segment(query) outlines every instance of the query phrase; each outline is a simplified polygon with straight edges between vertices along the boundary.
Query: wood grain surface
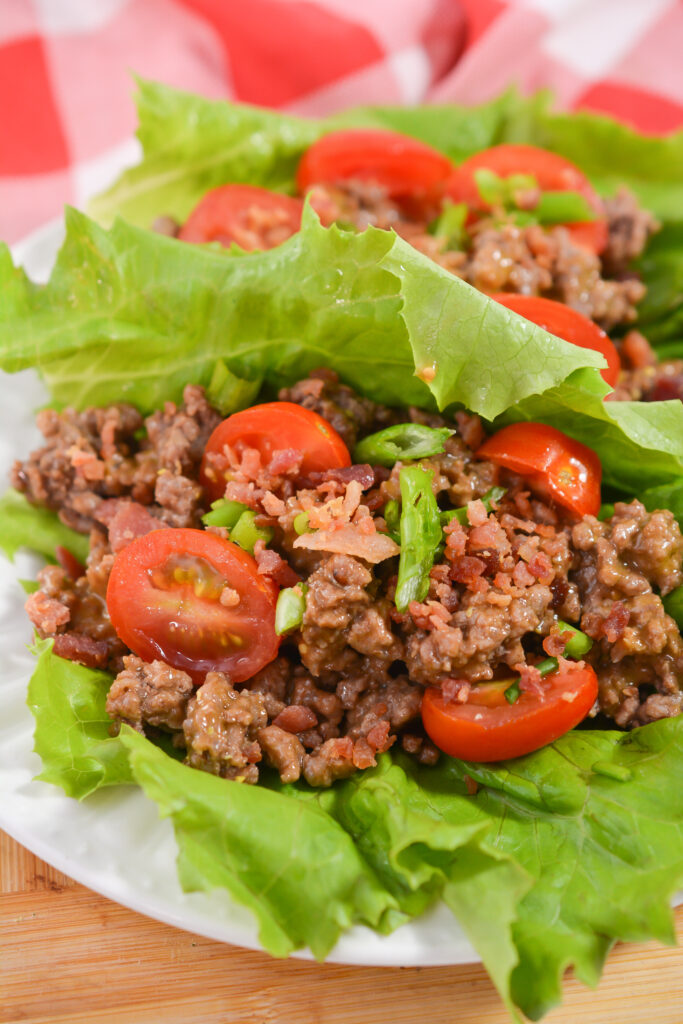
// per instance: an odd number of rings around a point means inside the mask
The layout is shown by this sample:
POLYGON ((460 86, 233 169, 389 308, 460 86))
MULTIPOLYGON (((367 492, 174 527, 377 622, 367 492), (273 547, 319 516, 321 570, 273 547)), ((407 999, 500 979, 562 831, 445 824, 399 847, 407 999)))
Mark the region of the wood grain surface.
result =
MULTIPOLYGON (((93 893, 65 877, 0 832, 0 1023, 8 1024, 332 1024, 506 1024, 508 1019, 486 973, 480 966, 398 969, 314 964, 297 960, 277 961, 267 956, 201 938, 146 918, 93 893)), ((544 1018, 548 1024, 683 1024, 683 948, 669 949, 650 943, 618 946, 612 953, 599 989, 594 993, 567 977, 564 1004, 544 1018)), ((683 938, 683 907, 676 912, 679 941, 683 938)))

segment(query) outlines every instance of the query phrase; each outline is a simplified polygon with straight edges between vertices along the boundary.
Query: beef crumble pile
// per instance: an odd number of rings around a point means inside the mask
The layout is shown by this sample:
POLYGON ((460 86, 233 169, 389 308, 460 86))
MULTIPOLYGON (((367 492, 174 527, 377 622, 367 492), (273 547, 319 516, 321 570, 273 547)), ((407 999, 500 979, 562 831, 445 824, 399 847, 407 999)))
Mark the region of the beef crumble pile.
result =
MULTIPOLYGON (((274 530, 270 546, 258 540, 254 552, 259 572, 285 586, 302 577, 308 586, 302 626, 283 640, 278 658, 238 688, 221 672, 209 672, 197 688, 187 674, 160 661, 147 662, 126 650, 109 623, 104 594, 115 554, 136 538, 160 527, 199 526, 208 504, 197 478, 204 445, 221 417, 208 405, 201 387, 187 386, 181 408, 171 403, 144 421, 130 405, 39 415, 45 445, 13 469, 12 483, 32 502, 57 510, 63 522, 91 536, 87 566, 48 566, 39 573, 40 588, 25 605, 41 637, 54 637, 54 653, 114 674, 106 708, 115 723, 125 722, 142 733, 171 732, 190 765, 225 777, 257 782, 260 763, 273 766, 285 782, 303 778, 318 787, 375 764, 376 755, 396 744, 428 765, 439 756, 420 725, 422 687, 439 686, 447 699, 464 703, 473 684, 517 673, 523 689, 539 692, 540 676, 534 663, 547 654, 561 659, 565 641, 555 624, 560 619, 575 623, 595 641, 586 659, 597 672, 600 696, 593 713, 603 712, 624 728, 680 713, 683 687, 683 640, 660 598, 682 583, 683 537, 670 511, 647 512, 639 502, 617 504, 612 519, 577 518, 530 495, 523 480, 472 454, 485 436, 478 418, 459 412, 443 453, 419 462, 433 473, 433 489, 442 508, 468 507, 465 525, 453 518, 446 528, 443 555, 431 571, 429 595, 400 614, 394 603, 399 547, 388 534, 383 513, 388 500, 400 500, 399 469, 356 465, 300 478, 301 452, 275 452, 266 466, 256 451, 224 449, 219 458, 231 469, 225 495, 255 510, 258 524, 274 530), (496 483, 507 489, 489 513, 480 499, 496 483), (308 530, 298 533, 293 522, 305 512, 308 530)), ((406 413, 384 408, 356 395, 323 369, 280 394, 327 417, 351 447, 359 437, 406 417, 406 413)), ((411 408, 410 419, 439 426, 444 421, 411 408)))

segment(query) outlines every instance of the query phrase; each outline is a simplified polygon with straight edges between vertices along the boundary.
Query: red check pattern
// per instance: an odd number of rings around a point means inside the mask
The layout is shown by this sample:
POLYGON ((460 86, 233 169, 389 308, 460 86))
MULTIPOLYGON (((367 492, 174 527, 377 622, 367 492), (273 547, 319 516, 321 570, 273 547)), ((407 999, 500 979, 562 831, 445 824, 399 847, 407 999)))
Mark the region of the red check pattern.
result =
POLYGON ((525 93, 550 86, 561 108, 607 111, 645 132, 664 133, 683 127, 683 4, 676 0, 407 0, 2 0, 0 15, 0 201, 0 237, 14 242, 60 212, 64 202, 82 203, 136 156, 131 71, 214 98, 226 97, 316 116, 359 103, 482 102, 515 82, 525 93))

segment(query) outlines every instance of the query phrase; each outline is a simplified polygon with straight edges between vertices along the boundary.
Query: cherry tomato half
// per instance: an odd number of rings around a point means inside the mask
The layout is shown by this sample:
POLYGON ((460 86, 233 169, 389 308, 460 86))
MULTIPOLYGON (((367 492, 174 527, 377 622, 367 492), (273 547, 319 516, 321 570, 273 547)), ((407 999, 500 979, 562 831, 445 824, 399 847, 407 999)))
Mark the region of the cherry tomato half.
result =
POLYGON ((248 447, 258 450, 267 463, 276 450, 293 449, 304 452, 301 470, 303 474, 352 465, 348 449, 340 436, 322 416, 295 403, 285 402, 271 402, 245 409, 228 417, 212 433, 207 443, 200 471, 200 481, 211 499, 216 500, 224 495, 226 479, 217 469, 213 456, 220 454, 227 443, 233 448, 248 447))
POLYGON ((600 371, 607 384, 612 388, 616 385, 621 368, 620 358, 613 342, 595 323, 584 315, 562 303, 550 299, 511 293, 496 293, 491 298, 553 334, 577 346, 598 352, 605 357, 608 366, 600 371))
POLYGON ((566 226, 576 242, 598 253, 603 251, 607 243, 608 234, 602 201, 584 174, 572 163, 559 155, 537 147, 526 145, 502 144, 473 155, 457 168, 447 187, 447 194, 455 202, 464 202, 474 209, 488 209, 479 193, 474 176, 475 171, 484 168, 492 171, 500 177, 505 178, 513 174, 529 174, 534 176, 541 190, 552 191, 573 191, 581 194, 598 216, 594 221, 577 222, 566 226))
POLYGON ((508 679, 504 686, 495 683, 474 685, 465 704, 444 701, 441 691, 434 687, 427 688, 422 698, 422 719, 426 732, 439 749, 454 757, 475 762, 501 761, 521 756, 553 742, 584 719, 598 695, 597 676, 592 668, 585 666, 553 673, 543 680, 544 693, 542 697, 523 690, 514 704, 509 704, 504 696, 504 688, 511 683, 508 679))
POLYGON ((453 172, 453 165, 445 155, 418 140, 393 131, 371 130, 350 130, 331 133, 322 137, 309 148, 302 158, 297 173, 297 187, 302 193, 315 184, 329 184, 350 179, 358 179, 376 182, 384 186, 390 195, 397 197, 405 196, 441 194, 446 181, 453 172))
POLYGON ((237 683, 248 679, 275 658, 280 643, 275 631, 276 587, 258 572, 255 560, 236 545, 214 534, 195 529, 173 528, 154 531, 136 539, 115 557, 107 589, 107 605, 111 621, 120 639, 138 656, 148 661, 159 659, 187 672, 199 683, 209 670, 222 671, 237 683))
POLYGON ((285 240, 300 229, 303 206, 301 199, 274 192, 255 186, 236 184, 226 184, 210 191, 201 199, 179 231, 178 238, 186 242, 201 243, 216 241, 226 246, 234 242, 249 251, 272 248, 285 240))
POLYGON ((600 505, 601 464, 597 455, 590 449, 551 426, 530 422, 521 422, 504 427, 485 441, 476 454, 523 476, 532 488, 579 516, 588 514, 597 515, 600 505))

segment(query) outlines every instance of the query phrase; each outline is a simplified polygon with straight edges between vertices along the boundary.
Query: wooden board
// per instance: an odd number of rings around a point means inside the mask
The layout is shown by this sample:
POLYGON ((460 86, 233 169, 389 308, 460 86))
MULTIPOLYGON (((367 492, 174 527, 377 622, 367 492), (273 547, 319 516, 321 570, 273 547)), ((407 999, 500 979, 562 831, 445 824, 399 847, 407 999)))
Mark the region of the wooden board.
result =
MULTIPOLYGON (((136 914, 89 891, 45 864, 0 832, 0 1023, 5 1024, 261 1024, 452 1024, 506 1024, 507 1015, 481 966, 400 969, 322 965, 297 960, 281 961, 189 934, 136 914)), ((591 992, 569 977, 566 982, 564 1005, 544 1018, 550 1024, 683 1024, 683 948, 669 949, 650 943, 619 946, 613 951, 599 989, 591 992)), ((679 940, 683 938, 683 906, 676 913, 679 940)))

